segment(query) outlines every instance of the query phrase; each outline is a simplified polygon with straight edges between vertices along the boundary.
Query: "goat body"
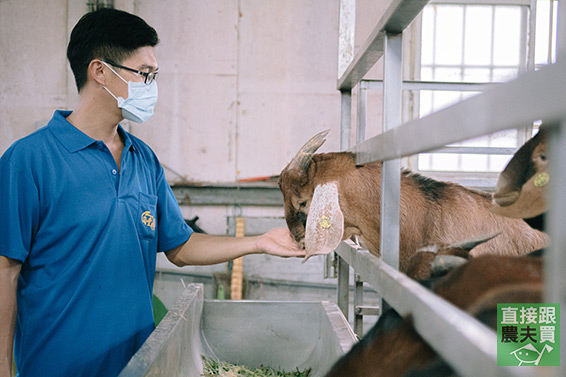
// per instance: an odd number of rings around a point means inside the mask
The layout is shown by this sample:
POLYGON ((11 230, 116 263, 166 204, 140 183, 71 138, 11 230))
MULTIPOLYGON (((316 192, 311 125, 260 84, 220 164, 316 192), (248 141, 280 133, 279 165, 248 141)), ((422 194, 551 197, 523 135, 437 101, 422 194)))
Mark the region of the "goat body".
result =
MULTIPOLYGON (((440 296, 492 327, 497 325, 497 303, 506 302, 542 302, 542 258, 529 256, 517 257, 486 255, 472 259, 465 264, 452 270, 445 276, 437 280, 432 289, 440 296)), ((396 315, 386 312, 360 342, 353 347, 344 357, 337 361, 326 377, 348 376, 353 377, 388 377, 414 375, 450 376, 454 375, 449 366, 437 359, 437 355, 415 330, 410 318, 392 320, 396 315)))
MULTIPOLYGON (((487 254, 519 255, 543 248, 547 243, 547 237, 544 233, 531 229, 523 220, 503 217, 490 212, 493 206, 490 194, 466 188, 454 183, 437 181, 409 171, 402 171, 401 177, 400 220, 400 271, 406 271, 410 258, 420 246, 431 244, 447 244, 488 234, 500 233, 500 235, 473 250, 472 256, 487 254)), ((369 250, 376 255, 380 255, 380 222, 381 162, 356 165, 354 154, 346 152, 311 155, 307 166, 302 169, 292 162, 281 172, 279 183, 284 197, 285 215, 288 226, 297 242, 305 243, 305 226, 314 191, 317 186, 333 182, 338 188, 338 202, 344 218, 342 240, 358 235, 369 250)), ((316 254, 316 250, 307 250, 307 254, 316 254)))

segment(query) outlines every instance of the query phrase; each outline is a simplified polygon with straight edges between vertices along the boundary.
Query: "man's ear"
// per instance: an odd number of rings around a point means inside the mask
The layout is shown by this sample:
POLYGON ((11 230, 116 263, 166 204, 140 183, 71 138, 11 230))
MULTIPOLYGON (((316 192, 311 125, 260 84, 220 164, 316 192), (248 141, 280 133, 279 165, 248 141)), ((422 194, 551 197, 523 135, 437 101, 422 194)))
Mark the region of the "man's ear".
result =
POLYGON ((309 212, 307 220, 305 236, 305 246, 306 256, 303 262, 307 260, 310 256, 318 254, 328 254, 336 249, 342 239, 344 231, 344 217, 339 205, 338 187, 336 182, 332 182, 316 186, 309 209, 309 212))
POLYGON ((107 67, 98 59, 93 59, 89 64, 87 71, 87 77, 91 79, 100 85, 105 86, 108 79, 108 71, 110 70, 104 69, 107 67))

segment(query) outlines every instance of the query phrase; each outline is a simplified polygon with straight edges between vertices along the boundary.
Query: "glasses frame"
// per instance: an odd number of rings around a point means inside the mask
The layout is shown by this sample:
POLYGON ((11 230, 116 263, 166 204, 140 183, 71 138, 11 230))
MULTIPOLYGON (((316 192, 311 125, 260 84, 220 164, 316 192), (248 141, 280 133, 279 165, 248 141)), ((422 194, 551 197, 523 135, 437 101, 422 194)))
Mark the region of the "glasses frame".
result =
POLYGON ((151 84, 153 81, 157 79, 159 72, 158 70, 151 72, 145 72, 118 64, 110 60, 102 59, 100 60, 112 66, 113 66, 117 68, 124 69, 138 74, 144 77, 144 83, 147 85, 151 84))

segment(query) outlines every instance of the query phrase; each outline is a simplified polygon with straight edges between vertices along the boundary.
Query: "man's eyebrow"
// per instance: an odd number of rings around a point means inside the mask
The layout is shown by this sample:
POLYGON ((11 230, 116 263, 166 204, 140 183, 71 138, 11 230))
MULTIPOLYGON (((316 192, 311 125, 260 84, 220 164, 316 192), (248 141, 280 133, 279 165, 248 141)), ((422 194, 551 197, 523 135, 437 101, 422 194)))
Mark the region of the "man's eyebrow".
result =
POLYGON ((160 68, 157 67, 152 65, 143 64, 137 68, 139 69, 137 70, 143 71, 141 70, 147 69, 151 71, 156 71, 160 68))

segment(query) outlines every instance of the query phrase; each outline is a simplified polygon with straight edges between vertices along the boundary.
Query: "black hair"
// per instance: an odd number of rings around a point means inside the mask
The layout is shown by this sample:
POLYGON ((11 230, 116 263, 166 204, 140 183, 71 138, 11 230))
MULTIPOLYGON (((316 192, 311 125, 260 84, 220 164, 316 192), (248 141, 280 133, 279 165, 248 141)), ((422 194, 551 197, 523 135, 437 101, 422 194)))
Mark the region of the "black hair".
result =
POLYGON ((93 59, 106 59, 119 64, 139 48, 147 46, 153 47, 159 43, 158 33, 141 18, 135 15, 119 10, 107 8, 103 8, 84 15, 75 26, 72 31, 67 49, 67 57, 74 75, 79 93, 87 81, 87 67, 93 59))

